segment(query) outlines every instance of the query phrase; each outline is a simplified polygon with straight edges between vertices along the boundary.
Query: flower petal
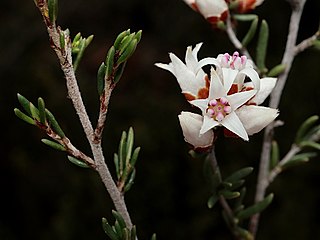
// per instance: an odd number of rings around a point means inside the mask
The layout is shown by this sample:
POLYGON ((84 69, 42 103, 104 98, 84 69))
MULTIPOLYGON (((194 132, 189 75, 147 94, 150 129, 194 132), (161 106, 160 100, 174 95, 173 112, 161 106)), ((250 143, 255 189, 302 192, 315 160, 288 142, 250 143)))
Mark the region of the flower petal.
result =
POLYGON ((232 132, 234 133, 246 141, 248 141, 249 140, 248 135, 242 123, 235 112, 232 112, 224 118, 221 123, 221 125, 222 125, 232 132))
POLYGON ((183 133, 185 141, 192 145, 196 148, 204 148, 209 147, 211 146, 213 141, 214 135, 213 131, 208 131, 204 134, 200 134, 200 130, 203 124, 203 117, 200 115, 189 112, 180 112, 182 113, 178 116, 183 133))
POLYGON ((250 78, 253 83, 254 86, 256 90, 259 90, 260 88, 260 78, 257 72, 252 68, 245 68, 238 73, 243 74, 244 74, 250 78))
POLYGON ((218 75, 214 68, 212 66, 211 71, 211 76, 209 92, 209 100, 216 99, 221 97, 225 97, 227 94, 227 92, 224 86, 223 86, 219 76, 218 75))
POLYGON ((214 17, 220 17, 222 14, 223 13, 228 10, 228 7, 225 1, 226 0, 213 0, 215 1, 209 0, 197 0, 196 3, 200 12, 205 18, 214 17))
POLYGON ((260 131, 273 121, 278 115, 279 114, 277 109, 274 109, 266 107, 249 105, 250 106, 243 106, 235 111, 242 123, 248 134, 251 135, 260 131))
POLYGON ((204 134, 210 130, 211 129, 221 124, 218 123, 220 122, 215 121, 213 118, 209 117, 206 115, 204 115, 203 122, 203 124, 200 130, 200 134, 204 134))
POLYGON ((258 105, 262 104, 265 100, 270 94, 275 86, 277 79, 278 78, 265 77, 267 78, 262 78, 260 82, 260 89, 252 100, 249 101, 252 102, 258 105))
POLYGON ((206 110, 208 106, 208 99, 197 99, 189 102, 191 103, 191 104, 201 109, 203 115, 207 114, 206 113, 206 110))
POLYGON ((229 91, 231 87, 234 82, 237 75, 238 75, 239 71, 234 69, 228 68, 222 68, 223 80, 223 84, 226 91, 227 92, 229 91))
POLYGON ((250 90, 248 91, 240 92, 230 95, 227 96, 227 98, 233 110, 235 110, 237 109, 251 99, 257 92, 256 90, 250 90))

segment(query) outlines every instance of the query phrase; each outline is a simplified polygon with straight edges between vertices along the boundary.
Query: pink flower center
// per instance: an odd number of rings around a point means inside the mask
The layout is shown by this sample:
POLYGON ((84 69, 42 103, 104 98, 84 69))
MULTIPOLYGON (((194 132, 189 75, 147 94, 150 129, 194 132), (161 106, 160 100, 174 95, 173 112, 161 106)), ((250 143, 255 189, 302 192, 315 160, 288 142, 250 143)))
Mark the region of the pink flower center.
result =
POLYGON ((208 108, 206 110, 207 114, 212 118, 217 121, 220 122, 229 114, 231 113, 231 107, 227 99, 222 97, 221 98, 210 100, 208 104, 208 108))
POLYGON ((239 54, 238 52, 234 52, 232 56, 227 53, 221 55, 220 60, 222 68, 223 67, 240 70, 244 68, 247 62, 247 57, 243 55, 244 56, 239 56, 239 54))

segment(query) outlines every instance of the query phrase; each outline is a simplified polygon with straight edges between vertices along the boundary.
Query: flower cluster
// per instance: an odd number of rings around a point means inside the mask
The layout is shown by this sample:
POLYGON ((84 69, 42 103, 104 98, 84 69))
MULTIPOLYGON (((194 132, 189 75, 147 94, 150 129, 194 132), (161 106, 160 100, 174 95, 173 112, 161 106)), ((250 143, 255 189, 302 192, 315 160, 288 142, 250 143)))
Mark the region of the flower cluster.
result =
POLYGON ((264 0, 184 0, 192 9, 198 12, 209 22, 214 26, 216 26, 225 21, 229 14, 229 9, 233 9, 237 12, 244 13, 254 9, 258 6, 262 4, 264 0))
POLYGON ((217 130, 223 128, 225 135, 239 136, 248 142, 248 136, 260 131, 275 119, 278 115, 278 110, 266 107, 260 106, 271 92, 276 83, 276 78, 260 78, 258 74, 255 70, 251 61, 244 56, 240 56, 238 52, 232 54, 221 54, 216 58, 208 57, 199 61, 197 55, 202 43, 200 43, 193 49, 189 46, 186 51, 185 64, 173 54, 169 54, 171 61, 169 64, 158 63, 155 65, 171 72, 176 78, 186 99, 194 106, 198 107, 201 111, 201 115, 189 112, 183 112, 179 115, 179 119, 183 132, 186 141, 191 144, 197 149, 210 147, 213 143, 217 130), (211 65, 210 76, 210 81, 208 76, 202 68, 207 65, 211 65))

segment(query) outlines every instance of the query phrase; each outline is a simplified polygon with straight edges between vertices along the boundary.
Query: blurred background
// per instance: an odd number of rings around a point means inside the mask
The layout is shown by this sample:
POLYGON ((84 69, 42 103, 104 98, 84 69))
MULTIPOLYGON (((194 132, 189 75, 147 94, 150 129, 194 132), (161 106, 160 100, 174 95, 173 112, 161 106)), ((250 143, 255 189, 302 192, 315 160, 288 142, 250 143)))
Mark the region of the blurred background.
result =
MULTIPOLYGON (((159 239, 233 239, 222 220, 219 206, 209 210, 206 204, 209 194, 202 170, 203 161, 192 159, 188 154, 188 147, 184 141, 177 117, 180 112, 191 109, 182 95, 175 79, 170 73, 155 67, 154 62, 169 62, 168 52, 173 52, 184 60, 186 46, 204 43, 199 54, 201 58, 235 50, 225 34, 211 29, 204 19, 179 0, 137 0, 133 1, 117 0, 80 0, 74 1, 60 0, 58 23, 64 28, 69 28, 72 36, 79 32, 84 36, 95 35, 94 40, 86 52, 77 75, 82 94, 91 119, 95 123, 97 118, 98 100, 96 85, 96 71, 118 33, 129 28, 133 31, 143 30, 143 37, 136 52, 129 61, 124 75, 112 95, 103 145, 106 158, 113 174, 113 154, 117 149, 122 131, 133 125, 135 132, 135 145, 143 147, 137 165, 137 175, 135 184, 125 197, 133 221, 137 226, 140 239, 150 239, 151 234, 156 232, 159 239)), ((106 217, 110 220, 113 207, 104 187, 94 171, 78 168, 69 162, 63 153, 55 151, 40 142, 45 137, 43 133, 15 117, 12 110, 19 105, 16 96, 18 92, 34 102, 41 96, 45 99, 47 107, 53 112, 67 135, 77 147, 90 155, 90 151, 77 117, 67 96, 65 82, 56 57, 50 47, 46 30, 39 13, 32 0, 24 1, 12 0, 1 3, 0 26, 1 135, 0 156, 0 240, 32 239, 36 240, 67 239, 108 239, 101 229, 101 218, 106 217)), ((316 157, 308 164, 291 169, 280 175, 267 191, 276 193, 274 202, 262 216, 258 239, 320 239, 320 189, 320 158, 316 157)), ((301 122, 313 114, 320 114, 320 52, 310 49, 297 56, 281 101, 279 118, 286 124, 275 132, 283 156, 289 149, 296 130, 301 122)), ((227 175, 241 167, 252 166, 256 169, 247 182, 248 193, 245 200, 248 204, 252 203, 262 137, 263 133, 252 136, 249 143, 233 139, 220 139, 217 146, 217 153, 223 175, 227 175)), ((270 37, 267 64, 269 69, 281 61, 286 39, 290 5, 285 0, 266 0, 264 4, 256 10, 261 19, 266 19, 270 27, 270 37)), ((319 24, 320 1, 316 0, 307 0, 298 39, 300 41, 314 34, 319 24)), ((248 25, 241 24, 238 35, 243 36, 248 25)), ((254 43, 248 49, 254 56, 254 43)))

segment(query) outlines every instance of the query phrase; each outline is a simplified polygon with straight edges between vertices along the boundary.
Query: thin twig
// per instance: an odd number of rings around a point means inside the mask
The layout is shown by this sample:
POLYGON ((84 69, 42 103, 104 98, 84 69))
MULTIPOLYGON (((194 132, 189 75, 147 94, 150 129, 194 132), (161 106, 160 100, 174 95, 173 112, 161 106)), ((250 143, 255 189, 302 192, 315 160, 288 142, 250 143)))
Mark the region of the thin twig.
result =
POLYGON ((300 53, 310 47, 313 46, 314 42, 314 41, 318 39, 320 35, 320 30, 318 30, 314 35, 304 40, 295 47, 295 55, 299 54, 300 53))
MULTIPOLYGON (((269 106, 272 108, 278 108, 281 96, 290 71, 292 66, 293 61, 295 56, 296 43, 300 20, 304 6, 306 0, 300 0, 298 5, 294 5, 291 16, 288 35, 285 52, 281 63, 286 65, 286 69, 279 77, 276 86, 271 94, 269 106)), ((259 202, 264 198, 266 190, 268 186, 268 176, 270 157, 271 144, 273 137, 274 128, 273 125, 269 125, 265 130, 261 156, 260 160, 260 164, 255 197, 255 202, 259 202)), ((252 216, 250 221, 249 228, 250 232, 255 236, 258 228, 259 218, 260 214, 256 214, 252 216)))
POLYGON ((70 37, 65 35, 65 40, 66 44, 64 49, 61 49, 60 42, 61 29, 53 23, 51 23, 48 17, 48 7, 46 1, 40 0, 37 5, 43 17, 50 38, 51 46, 57 55, 61 66, 61 68, 65 75, 68 94, 79 117, 82 126, 91 148, 95 162, 97 170, 114 204, 116 209, 122 216, 128 228, 132 228, 132 223, 123 198, 121 194, 118 190, 114 181, 106 164, 101 146, 101 142, 97 143, 95 141, 95 134, 92 125, 85 108, 77 82, 72 63, 72 50, 70 37))
MULTIPOLYGON (((226 22, 226 31, 230 40, 236 49, 237 49, 244 55, 249 59, 252 60, 252 58, 249 53, 247 49, 242 44, 240 41, 237 37, 233 29, 230 17, 229 15, 226 22)), ((254 64, 254 68, 256 69, 256 67, 254 64)))

